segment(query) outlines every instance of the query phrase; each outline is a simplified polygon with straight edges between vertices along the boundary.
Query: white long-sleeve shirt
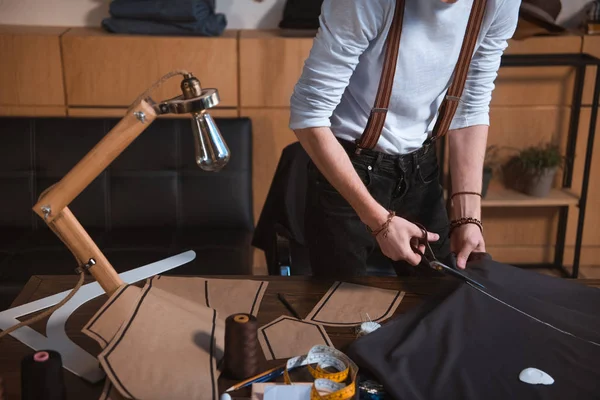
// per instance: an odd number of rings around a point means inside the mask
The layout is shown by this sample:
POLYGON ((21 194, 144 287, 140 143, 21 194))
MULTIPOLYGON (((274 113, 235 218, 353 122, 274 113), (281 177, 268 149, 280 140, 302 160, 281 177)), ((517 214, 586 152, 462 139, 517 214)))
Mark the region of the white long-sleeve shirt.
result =
MULTIPOLYGON (((385 55, 385 43, 394 16, 395 0, 324 0, 318 32, 300 78, 295 87, 291 100, 290 128, 329 127, 338 138, 354 141, 363 133, 375 101, 385 55)), ((384 128, 376 149, 391 154, 405 154, 420 148, 434 127, 438 109, 449 86, 462 44, 473 0, 461 0, 451 5, 438 0, 406 0, 405 15, 399 55, 391 101, 384 128)), ((516 28, 521 0, 488 0, 488 5, 460 105, 452 123, 451 130, 477 125, 489 125, 489 106, 502 55, 516 28)))

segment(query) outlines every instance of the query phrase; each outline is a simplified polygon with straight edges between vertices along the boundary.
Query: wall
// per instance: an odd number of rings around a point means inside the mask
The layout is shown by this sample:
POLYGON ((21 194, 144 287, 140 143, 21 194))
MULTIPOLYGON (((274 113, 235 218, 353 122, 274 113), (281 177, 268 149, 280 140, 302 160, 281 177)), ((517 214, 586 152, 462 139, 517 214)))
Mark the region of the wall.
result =
MULTIPOLYGON (((108 10, 109 0, 0 0, 0 24, 52 26, 99 26, 102 19, 109 15, 108 10)), ((276 27, 281 18, 285 0, 264 0, 260 2, 253 0, 216 0, 217 6, 217 12, 225 13, 228 18, 228 29, 262 29, 276 27)))

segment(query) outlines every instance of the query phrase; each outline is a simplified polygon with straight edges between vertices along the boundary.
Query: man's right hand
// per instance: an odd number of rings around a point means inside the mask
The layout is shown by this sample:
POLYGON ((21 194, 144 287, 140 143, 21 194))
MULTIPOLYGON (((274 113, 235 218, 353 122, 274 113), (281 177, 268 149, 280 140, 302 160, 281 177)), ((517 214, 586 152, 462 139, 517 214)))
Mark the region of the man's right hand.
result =
MULTIPOLYGON (((419 227, 405 219, 398 217, 394 217, 390 222, 386 236, 382 231, 376 238, 383 254, 394 261, 405 261, 414 266, 420 265, 421 260, 421 256, 412 249, 411 243, 415 243, 423 238, 423 232, 419 227)), ((427 241, 432 242, 439 240, 439 235, 434 233, 428 232, 427 241)), ((425 250, 425 245, 421 244, 418 247, 422 254, 425 250)))

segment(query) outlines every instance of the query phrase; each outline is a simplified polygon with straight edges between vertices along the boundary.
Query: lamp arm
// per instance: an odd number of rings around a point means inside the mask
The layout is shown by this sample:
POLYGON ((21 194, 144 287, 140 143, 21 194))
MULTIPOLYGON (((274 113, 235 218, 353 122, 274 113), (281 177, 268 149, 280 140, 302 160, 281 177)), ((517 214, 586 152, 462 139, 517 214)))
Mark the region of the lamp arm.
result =
POLYGON ((73 254, 79 265, 78 271, 85 270, 89 271, 104 290, 110 294, 124 284, 108 260, 68 208, 69 204, 133 142, 159 115, 171 113, 179 114, 192 113, 196 128, 195 133, 197 162, 202 169, 209 171, 217 171, 225 165, 229 159, 229 151, 212 119, 205 111, 220 103, 217 89, 202 89, 199 80, 187 71, 176 70, 169 73, 156 82, 137 99, 117 125, 55 185, 43 192, 32 210, 41 217, 73 254), (182 95, 156 104, 149 96, 150 92, 172 77, 179 74, 184 76, 181 85, 182 95))
POLYGON ((124 284, 110 263, 89 235, 68 208, 69 204, 104 170, 156 119, 157 115, 152 106, 146 100, 142 100, 131 108, 115 127, 55 185, 41 195, 39 201, 33 206, 33 211, 40 216, 71 251, 77 260, 80 267, 85 266, 104 290, 110 294, 124 284))
POLYGON ((44 193, 32 210, 47 222, 53 221, 60 213, 66 207, 136 139, 155 119, 157 115, 152 107, 144 99, 135 106, 131 108, 115 127, 51 189, 44 193))

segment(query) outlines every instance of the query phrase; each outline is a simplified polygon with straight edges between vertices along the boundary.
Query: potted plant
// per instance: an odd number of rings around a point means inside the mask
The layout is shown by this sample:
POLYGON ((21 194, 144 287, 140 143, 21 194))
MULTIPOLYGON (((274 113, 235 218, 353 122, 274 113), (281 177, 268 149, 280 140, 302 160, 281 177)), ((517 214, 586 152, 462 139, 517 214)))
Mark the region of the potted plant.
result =
POLYGON ((553 144, 544 144, 546 145, 533 146, 523 149, 519 153, 511 162, 515 168, 517 189, 531 196, 538 197, 546 197, 550 192, 558 169, 563 166, 564 157, 561 153, 559 147, 553 144))

